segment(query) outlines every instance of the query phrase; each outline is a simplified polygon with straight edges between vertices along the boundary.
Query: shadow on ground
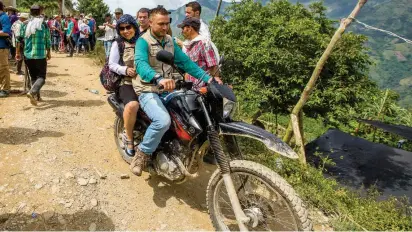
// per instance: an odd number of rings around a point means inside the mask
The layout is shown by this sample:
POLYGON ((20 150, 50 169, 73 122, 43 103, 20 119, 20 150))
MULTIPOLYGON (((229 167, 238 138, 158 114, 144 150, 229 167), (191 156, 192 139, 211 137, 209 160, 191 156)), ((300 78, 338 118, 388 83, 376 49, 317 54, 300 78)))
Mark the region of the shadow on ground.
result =
POLYGON ((26 128, 14 127, 11 127, 7 128, 0 128, 0 134, 4 135, 5 136, 0 136, 0 144, 11 144, 15 145, 20 144, 29 144, 37 141, 41 138, 46 137, 61 137, 65 134, 64 133, 53 131, 45 131, 26 128))
POLYGON ((61 214, 54 212, 47 212, 40 214, 35 214, 29 215, 20 213, 16 214, 4 214, 0 215, 0 231, 66 231, 111 231, 116 230, 113 221, 106 215, 100 211, 92 210, 87 210, 85 211, 80 211, 73 214, 61 214))
MULTIPOLYGON (((64 106, 71 107, 90 107, 101 106, 105 104, 105 102, 101 100, 60 100, 62 101, 56 100, 46 100, 43 102, 39 103, 39 105, 35 107, 33 107, 37 110, 45 110, 53 108, 64 107, 64 106)), ((25 107, 24 110, 29 110, 33 108, 32 106, 28 107, 25 107)))
POLYGON ((210 165, 205 164, 201 170, 198 177, 196 179, 188 180, 185 183, 181 184, 172 183, 166 179, 159 176, 153 176, 148 180, 148 184, 152 187, 154 191, 153 200, 157 206, 162 208, 166 207, 166 203, 170 198, 174 197, 179 201, 188 205, 192 208, 203 212, 207 212, 206 203, 206 190, 210 177, 216 168, 216 166, 210 165))
POLYGON ((48 72, 46 76, 46 78, 49 77, 53 78, 54 77, 60 77, 67 76, 71 76, 70 74, 64 73, 58 73, 48 72))

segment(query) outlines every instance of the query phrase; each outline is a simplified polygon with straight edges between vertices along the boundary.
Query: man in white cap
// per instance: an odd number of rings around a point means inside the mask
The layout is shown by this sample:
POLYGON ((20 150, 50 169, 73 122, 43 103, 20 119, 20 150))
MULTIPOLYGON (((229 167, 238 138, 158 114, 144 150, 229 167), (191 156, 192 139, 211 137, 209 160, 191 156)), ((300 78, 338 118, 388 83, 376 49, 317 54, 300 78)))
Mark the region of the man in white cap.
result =
MULTIPOLYGON (((29 13, 20 13, 18 16, 18 20, 13 24, 11 28, 13 36, 13 46, 16 47, 18 43, 17 38, 21 37, 20 36, 20 32, 21 28, 24 23, 29 17, 29 13)), ((17 60, 17 75, 24 75, 22 68, 23 59, 19 60, 17 60)), ((19 50, 21 54, 19 55, 23 56, 23 43, 21 43, 19 44, 20 48, 19 50)))

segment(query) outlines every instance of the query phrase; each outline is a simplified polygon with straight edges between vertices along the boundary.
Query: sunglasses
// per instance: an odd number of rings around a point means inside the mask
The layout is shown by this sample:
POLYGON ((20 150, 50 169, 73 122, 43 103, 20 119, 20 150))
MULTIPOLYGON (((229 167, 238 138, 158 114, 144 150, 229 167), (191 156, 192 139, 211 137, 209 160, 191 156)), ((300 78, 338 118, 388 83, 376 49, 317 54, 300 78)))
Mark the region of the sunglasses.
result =
POLYGON ((130 25, 128 25, 124 27, 120 27, 119 25, 119 31, 130 30, 132 29, 132 26, 130 25))

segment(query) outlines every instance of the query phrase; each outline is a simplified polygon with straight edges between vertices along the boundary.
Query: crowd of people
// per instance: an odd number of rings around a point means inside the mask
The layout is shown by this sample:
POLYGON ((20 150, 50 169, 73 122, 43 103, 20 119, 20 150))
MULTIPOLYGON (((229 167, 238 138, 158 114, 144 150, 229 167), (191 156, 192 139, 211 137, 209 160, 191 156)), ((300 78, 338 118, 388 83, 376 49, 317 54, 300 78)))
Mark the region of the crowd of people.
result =
MULTIPOLYGON (((125 128, 123 139, 126 154, 133 158, 129 168, 135 175, 141 175, 149 156, 157 149, 163 135, 170 127, 171 119, 157 91, 153 91, 153 86, 163 86, 165 91, 172 91, 175 87, 175 78, 178 74, 174 68, 157 60, 156 55, 160 50, 165 50, 174 54, 174 60, 177 66, 186 73, 185 80, 193 82, 195 90, 213 80, 222 83, 218 75, 219 55, 216 47, 212 42, 208 26, 200 18, 202 9, 200 4, 196 1, 186 4, 186 18, 177 25, 181 30, 184 41, 172 36, 169 12, 161 6, 151 9, 143 8, 138 11, 135 18, 128 14, 123 14, 123 10, 118 8, 114 11, 115 19, 109 14, 105 15, 105 22, 101 25, 96 25, 96 21, 89 15, 80 14, 78 19, 69 14, 64 17, 57 15, 49 19, 42 15, 42 7, 35 5, 30 8, 30 15, 21 13, 15 17, 9 17, 4 12, 4 6, 0 0, 0 97, 6 97, 10 88, 10 77, 7 57, 9 53, 19 62, 23 60, 28 68, 32 83, 32 87, 26 95, 34 106, 41 100, 40 91, 46 80, 47 60, 51 59, 51 50, 57 52, 68 51, 70 58, 75 51, 79 52, 93 50, 96 43, 96 29, 104 30, 103 42, 110 71, 122 77, 118 88, 115 92, 125 105, 123 117, 125 128), (133 129, 139 107, 148 115, 152 122, 148 128, 142 142, 134 148, 133 129), (9 38, 16 42, 11 44, 7 42, 9 38), (11 51, 15 47, 17 51, 11 51)), ((21 64, 18 69, 18 73, 22 73, 21 64)))

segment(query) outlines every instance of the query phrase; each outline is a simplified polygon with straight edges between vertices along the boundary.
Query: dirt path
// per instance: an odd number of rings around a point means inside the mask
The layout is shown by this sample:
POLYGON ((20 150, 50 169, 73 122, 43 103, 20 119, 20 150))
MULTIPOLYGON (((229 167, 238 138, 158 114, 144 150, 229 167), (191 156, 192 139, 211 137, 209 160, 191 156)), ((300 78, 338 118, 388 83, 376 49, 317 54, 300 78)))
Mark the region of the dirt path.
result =
MULTIPOLYGON (((46 100, 35 107, 31 106, 28 99, 24 96, 14 94, 5 99, 0 99, 0 230, 25 230, 29 229, 44 230, 207 230, 213 230, 206 210, 205 199, 205 190, 208 178, 213 168, 209 166, 199 179, 180 185, 171 185, 160 178, 150 178, 146 172, 142 177, 135 177, 129 172, 127 164, 118 155, 113 137, 113 129, 114 113, 106 101, 106 95, 98 80, 99 68, 90 59, 81 57, 67 58, 63 55, 53 54, 53 58, 49 62, 47 79, 42 96, 46 100), (121 174, 129 174, 131 179, 120 179, 121 174), (107 175, 107 179, 100 179, 98 172, 107 175), (99 94, 91 93, 91 89, 98 90, 99 94)), ((22 79, 12 73, 12 89, 22 89, 22 79)))

